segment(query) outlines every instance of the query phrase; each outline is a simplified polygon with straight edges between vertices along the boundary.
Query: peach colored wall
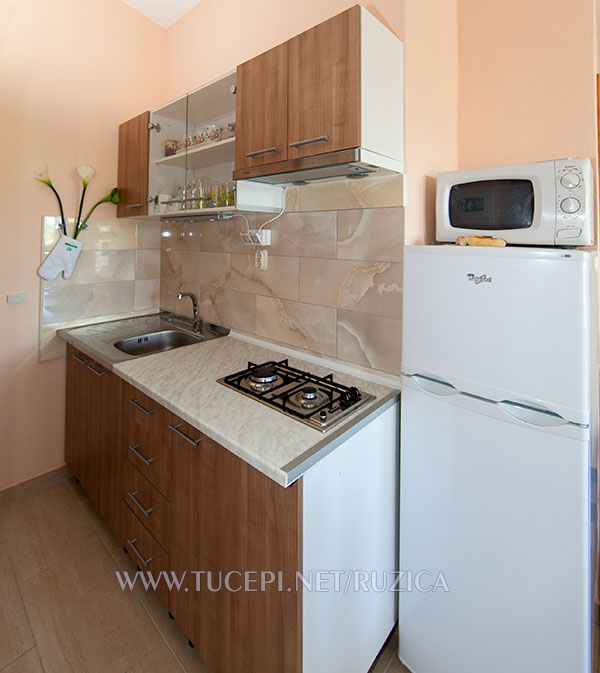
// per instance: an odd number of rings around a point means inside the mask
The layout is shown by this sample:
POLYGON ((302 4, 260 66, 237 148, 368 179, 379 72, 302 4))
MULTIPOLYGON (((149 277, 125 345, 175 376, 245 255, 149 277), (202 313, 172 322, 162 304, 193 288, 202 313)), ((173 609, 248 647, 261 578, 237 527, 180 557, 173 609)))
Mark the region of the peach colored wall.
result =
POLYGON ((459 64, 460 80, 459 151, 460 167, 467 168, 485 165, 520 163, 562 157, 596 157, 595 44, 595 0, 576 0, 566 3, 561 0, 459 0, 459 64))
MULTIPOLYGON (((90 0, 3 0, 0 4, 0 57, 2 153, 0 176, 3 197, 1 213, 3 242, 0 252, 0 490, 57 467, 64 463, 64 359, 38 364, 39 279, 35 272, 40 262, 41 216, 58 214, 55 198, 47 187, 33 180, 32 171, 43 161, 49 162, 52 180, 59 189, 68 215, 74 216, 80 189, 75 167, 88 162, 98 170, 85 198, 88 208, 116 184, 118 123, 165 100, 164 81, 166 32, 118 0, 104 0, 99 4, 90 0), (28 292, 28 303, 7 304, 7 293, 28 292)), ((113 216, 112 206, 102 206, 96 213, 113 216)))
MULTIPOLYGON (((166 32, 118 0, 104 0, 100 6, 90 0, 4 0, 0 5, 0 70, 4 94, 0 117, 3 130, 3 161, 0 170, 4 195, 2 215, 5 239, 0 256, 0 490, 59 466, 63 461, 64 416, 64 362, 60 360, 37 364, 39 282, 36 272, 40 255, 41 216, 58 214, 54 199, 47 187, 33 181, 30 173, 44 159, 49 162, 52 179, 61 192, 68 215, 74 216, 79 184, 74 168, 81 163, 91 163, 99 171, 88 193, 89 206, 116 183, 118 124, 137 113, 159 105, 232 69, 241 62, 354 4, 351 0, 306 0, 284 4, 279 0, 205 0, 166 32), (5 294, 27 291, 29 303, 7 305, 5 294)), ((432 230, 433 178, 438 170, 457 163, 458 58, 457 51, 457 0, 379 0, 363 4, 406 42, 406 159, 408 174, 407 242, 419 242, 432 230)))
MULTIPOLYGON (((416 243, 434 239, 434 212, 435 174, 449 165, 456 166, 458 159, 458 87, 457 0, 377 0, 360 2, 405 42, 405 118, 407 190, 406 242, 416 243)), ((203 0, 200 4, 171 27, 168 32, 168 76, 167 87, 169 98, 174 98, 235 68, 240 63, 276 45, 355 4, 352 0, 304 0, 300 2, 282 2, 278 0, 203 0)), ((394 77, 394 64, 389 64, 390 77, 394 77)))

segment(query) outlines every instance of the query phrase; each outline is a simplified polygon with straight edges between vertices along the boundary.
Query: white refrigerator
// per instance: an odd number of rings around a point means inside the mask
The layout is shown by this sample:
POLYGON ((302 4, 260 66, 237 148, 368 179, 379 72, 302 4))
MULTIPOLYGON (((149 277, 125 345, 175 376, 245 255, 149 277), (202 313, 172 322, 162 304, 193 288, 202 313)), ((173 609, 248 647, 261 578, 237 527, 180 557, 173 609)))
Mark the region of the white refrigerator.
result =
POLYGON ((414 673, 589 673, 591 664, 591 623, 595 514, 594 499, 596 400, 596 254, 577 250, 436 246, 418 246, 405 248, 402 358, 399 629, 399 658, 414 673))

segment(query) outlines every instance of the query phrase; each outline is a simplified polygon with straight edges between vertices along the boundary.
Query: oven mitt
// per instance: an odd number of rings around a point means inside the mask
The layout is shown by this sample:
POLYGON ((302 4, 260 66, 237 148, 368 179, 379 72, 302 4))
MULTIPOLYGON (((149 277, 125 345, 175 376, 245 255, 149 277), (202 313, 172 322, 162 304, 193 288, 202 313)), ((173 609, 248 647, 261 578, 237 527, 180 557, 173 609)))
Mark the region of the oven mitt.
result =
POLYGON ((39 275, 46 280, 53 280, 57 278, 62 270, 64 272, 64 278, 69 279, 72 274, 78 258, 84 246, 81 242, 62 234, 60 239, 41 265, 38 271, 39 275))

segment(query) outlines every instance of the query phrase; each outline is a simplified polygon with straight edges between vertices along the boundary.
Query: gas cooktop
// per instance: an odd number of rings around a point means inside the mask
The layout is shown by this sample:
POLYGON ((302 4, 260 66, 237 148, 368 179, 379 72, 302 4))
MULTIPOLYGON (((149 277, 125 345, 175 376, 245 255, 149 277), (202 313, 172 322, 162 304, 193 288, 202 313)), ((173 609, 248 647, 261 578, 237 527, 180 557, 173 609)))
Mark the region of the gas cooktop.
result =
POLYGON ((248 368, 220 379, 217 382, 225 385, 276 409, 285 414, 324 432, 358 408, 375 398, 373 395, 361 392, 357 387, 343 385, 334 381, 332 373, 322 377, 291 367, 285 359, 279 362, 271 361, 260 364, 248 363, 248 368))

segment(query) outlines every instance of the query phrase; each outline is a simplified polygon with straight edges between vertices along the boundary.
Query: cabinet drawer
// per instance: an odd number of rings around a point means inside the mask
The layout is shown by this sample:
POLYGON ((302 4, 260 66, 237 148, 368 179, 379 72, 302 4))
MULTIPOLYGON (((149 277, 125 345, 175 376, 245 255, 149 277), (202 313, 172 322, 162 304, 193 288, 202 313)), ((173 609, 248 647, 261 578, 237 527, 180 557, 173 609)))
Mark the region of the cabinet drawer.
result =
POLYGON ((130 461, 123 458, 122 485, 121 497, 133 512, 141 523, 151 532, 154 537, 165 550, 169 550, 169 503, 133 465, 130 461))
POLYGON ((123 435, 123 453, 145 478, 149 480, 160 492, 168 498, 169 470, 168 449, 165 441, 166 421, 165 417, 166 412, 157 402, 126 383, 123 398, 123 404, 125 421, 123 435))
POLYGON ((167 435, 167 444, 169 448, 171 457, 178 451, 178 447, 197 449, 201 447, 205 436, 203 433, 173 414, 165 410, 165 424, 167 435))
POLYGON ((163 603, 168 607, 169 603, 169 591, 162 576, 159 581, 159 573, 169 571, 169 557, 152 535, 140 522, 125 503, 122 503, 122 539, 125 548, 138 569, 146 575, 151 573, 155 581, 158 581, 156 592, 163 603))

